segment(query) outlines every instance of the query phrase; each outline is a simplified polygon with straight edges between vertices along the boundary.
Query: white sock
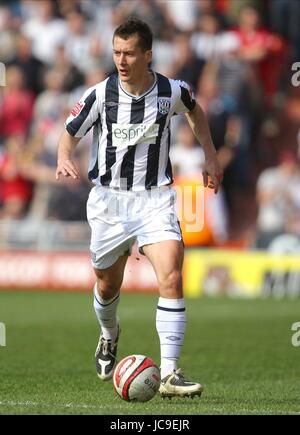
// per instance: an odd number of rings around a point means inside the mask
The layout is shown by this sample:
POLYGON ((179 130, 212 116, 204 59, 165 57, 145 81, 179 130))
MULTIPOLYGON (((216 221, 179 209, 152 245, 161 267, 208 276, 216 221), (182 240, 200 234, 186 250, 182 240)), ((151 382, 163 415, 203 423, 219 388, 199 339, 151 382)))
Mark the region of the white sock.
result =
POLYGON ((163 378, 177 369, 177 364, 184 338, 186 322, 185 304, 184 299, 168 299, 160 297, 158 302, 156 316, 156 327, 160 340, 161 362, 161 378, 163 378))
POLYGON ((96 283, 94 289, 94 303, 93 303, 95 311, 97 317, 101 327, 101 331, 105 339, 115 341, 118 333, 118 325, 117 308, 119 303, 120 297, 120 292, 113 298, 109 300, 105 300, 100 297, 96 289, 96 283))

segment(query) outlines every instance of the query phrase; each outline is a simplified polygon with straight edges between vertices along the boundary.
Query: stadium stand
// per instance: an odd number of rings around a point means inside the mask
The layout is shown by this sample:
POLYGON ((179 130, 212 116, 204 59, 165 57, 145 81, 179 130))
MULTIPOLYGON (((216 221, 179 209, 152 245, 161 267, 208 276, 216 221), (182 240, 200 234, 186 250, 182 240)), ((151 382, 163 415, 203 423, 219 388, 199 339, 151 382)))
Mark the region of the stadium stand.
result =
MULTIPOLYGON (((291 63, 299 59, 299 37, 300 6, 294 1, 196 0, 192 2, 150 0, 75 0, 71 2, 63 0, 0 0, 0 60, 6 67, 7 86, 1 88, 0 101, 0 220, 3 246, 19 245, 23 247, 39 246, 31 237, 42 238, 43 231, 52 235, 55 227, 66 230, 65 222, 75 222, 78 245, 72 240, 64 240, 72 249, 86 247, 81 242, 86 236, 85 216, 85 203, 90 187, 85 174, 89 151, 89 137, 79 147, 77 157, 83 176, 80 182, 57 185, 54 179, 56 146, 65 118, 82 90, 101 80, 113 71, 110 47, 113 28, 126 17, 133 14, 147 20, 154 30, 155 40, 153 68, 176 78, 182 78, 191 83, 208 117, 214 139, 225 173, 223 189, 224 204, 222 237, 212 237, 209 246, 234 246, 254 248, 256 239, 258 205, 256 199, 257 180, 265 169, 276 165, 282 152, 287 150, 297 156, 297 134, 300 118, 299 90, 291 85, 291 63), (9 225, 18 229, 11 240, 9 225), (281 16, 291 24, 287 26, 281 16)), ((172 142, 175 167, 177 138, 175 134, 172 142)), ((182 119, 175 119, 174 124, 180 135, 182 119)), ((299 235, 299 223, 294 223, 289 229, 299 235)), ((50 235, 48 249, 52 249, 50 235)))

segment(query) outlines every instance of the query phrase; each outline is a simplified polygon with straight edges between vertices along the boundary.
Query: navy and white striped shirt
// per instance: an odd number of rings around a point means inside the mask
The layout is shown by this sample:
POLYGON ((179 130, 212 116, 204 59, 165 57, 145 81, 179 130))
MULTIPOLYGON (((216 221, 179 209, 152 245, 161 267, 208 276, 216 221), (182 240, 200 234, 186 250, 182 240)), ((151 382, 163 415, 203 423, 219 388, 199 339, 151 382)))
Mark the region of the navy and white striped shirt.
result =
POLYGON ((82 98, 73 109, 65 124, 67 132, 74 137, 81 138, 93 127, 93 144, 89 169, 89 178, 96 184, 129 190, 138 191, 171 184, 173 182, 171 165, 169 157, 170 139, 170 120, 173 115, 188 112, 195 107, 196 103, 190 88, 185 82, 169 79, 157 73, 153 73, 155 77, 154 85, 142 95, 135 96, 128 93, 123 87, 116 73, 85 92, 82 98))

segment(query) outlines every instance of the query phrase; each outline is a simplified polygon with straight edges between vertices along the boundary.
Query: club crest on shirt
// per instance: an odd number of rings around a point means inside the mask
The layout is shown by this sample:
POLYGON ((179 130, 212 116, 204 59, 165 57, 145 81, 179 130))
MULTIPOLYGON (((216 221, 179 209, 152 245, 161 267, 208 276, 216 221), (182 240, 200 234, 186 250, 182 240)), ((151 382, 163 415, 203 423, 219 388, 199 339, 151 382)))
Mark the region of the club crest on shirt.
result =
POLYGON ((169 113, 171 106, 171 99, 169 98, 158 98, 158 110, 161 114, 165 115, 165 114, 169 113))

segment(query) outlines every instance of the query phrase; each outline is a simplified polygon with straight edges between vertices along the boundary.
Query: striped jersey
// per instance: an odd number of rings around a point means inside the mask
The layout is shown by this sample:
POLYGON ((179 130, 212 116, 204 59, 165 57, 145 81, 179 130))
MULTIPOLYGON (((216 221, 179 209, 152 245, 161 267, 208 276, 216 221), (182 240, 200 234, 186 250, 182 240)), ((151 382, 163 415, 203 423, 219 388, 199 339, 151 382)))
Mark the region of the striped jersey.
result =
POLYGON ((170 120, 173 115, 191 111, 195 107, 196 102, 188 84, 184 82, 167 78, 160 74, 153 72, 155 80, 152 86, 143 95, 135 96, 127 92, 122 85, 117 73, 112 75, 105 80, 87 90, 80 101, 74 107, 65 124, 66 129, 71 136, 81 138, 93 127, 93 142, 88 176, 93 183, 120 189, 138 191, 171 184, 173 181, 171 164, 169 159, 170 139, 170 120))

